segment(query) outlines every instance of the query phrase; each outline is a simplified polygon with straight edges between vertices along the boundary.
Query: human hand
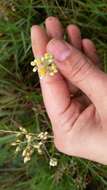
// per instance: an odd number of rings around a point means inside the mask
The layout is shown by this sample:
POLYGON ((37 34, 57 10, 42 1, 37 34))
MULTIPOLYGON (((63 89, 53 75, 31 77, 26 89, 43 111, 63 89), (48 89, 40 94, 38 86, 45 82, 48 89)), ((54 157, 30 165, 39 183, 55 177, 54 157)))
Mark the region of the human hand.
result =
POLYGON ((72 25, 67 27, 67 31, 69 39, 69 43, 64 41, 63 38, 64 31, 59 20, 53 17, 49 17, 46 21, 46 30, 45 30, 38 26, 33 26, 31 31, 32 47, 34 56, 43 56, 46 51, 47 51, 53 54, 55 58, 55 62, 59 70, 59 72, 53 76, 47 76, 40 80, 44 101, 47 111, 53 127, 54 138, 54 142, 58 150, 66 154, 80 157, 85 158, 105 164, 107 164, 107 153, 106 149, 107 143, 107 131, 106 127, 107 119, 107 90, 106 86, 107 80, 107 75, 102 71, 98 68, 99 61, 94 44, 90 40, 86 39, 81 39, 80 31, 76 26, 72 25))

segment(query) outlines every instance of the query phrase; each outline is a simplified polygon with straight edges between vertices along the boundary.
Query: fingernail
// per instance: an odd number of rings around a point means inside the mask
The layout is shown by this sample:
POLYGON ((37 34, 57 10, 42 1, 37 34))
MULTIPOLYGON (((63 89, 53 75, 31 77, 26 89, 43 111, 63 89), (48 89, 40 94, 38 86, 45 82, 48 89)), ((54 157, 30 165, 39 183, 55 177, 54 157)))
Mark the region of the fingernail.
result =
POLYGON ((71 49, 67 46, 66 42, 65 42, 61 40, 54 39, 52 40, 48 43, 47 50, 54 55, 55 59, 59 60, 60 61, 64 61, 69 55, 70 57, 71 51, 71 49))
POLYGON ((50 16, 46 18, 46 21, 51 21, 55 19, 57 19, 57 18, 53 16, 50 16))

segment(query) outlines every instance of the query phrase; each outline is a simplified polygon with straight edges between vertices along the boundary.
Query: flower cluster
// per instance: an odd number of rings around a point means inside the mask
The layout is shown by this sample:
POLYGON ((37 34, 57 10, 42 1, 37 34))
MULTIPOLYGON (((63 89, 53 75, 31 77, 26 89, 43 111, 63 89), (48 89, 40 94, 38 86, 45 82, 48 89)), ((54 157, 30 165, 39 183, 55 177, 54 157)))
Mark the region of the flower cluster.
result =
MULTIPOLYGON (((49 135, 47 131, 43 132, 41 132, 38 134, 29 133, 25 128, 21 127, 19 127, 20 131, 21 132, 18 132, 16 136, 17 136, 17 138, 15 142, 11 143, 11 145, 16 147, 15 152, 16 153, 17 153, 21 152, 24 162, 25 163, 29 161, 30 161, 32 156, 35 151, 39 154, 43 154, 44 151, 46 151, 46 147, 45 144, 48 139, 52 137, 50 136, 49 135)), ((50 161, 49 160, 49 165, 55 167, 53 166, 57 166, 57 159, 55 158, 50 158, 52 157, 48 154, 50 161)))
POLYGON ((56 158, 50 158, 50 160, 49 165, 53 167, 57 166, 58 162, 56 158))
POLYGON ((35 58, 34 61, 31 62, 31 66, 34 66, 33 71, 34 73, 35 71, 36 73, 37 69, 41 79, 47 75, 45 74, 50 74, 48 75, 52 76, 56 73, 58 72, 57 68, 54 62, 54 58, 52 54, 48 53, 45 53, 44 56, 39 58, 40 57, 35 58))

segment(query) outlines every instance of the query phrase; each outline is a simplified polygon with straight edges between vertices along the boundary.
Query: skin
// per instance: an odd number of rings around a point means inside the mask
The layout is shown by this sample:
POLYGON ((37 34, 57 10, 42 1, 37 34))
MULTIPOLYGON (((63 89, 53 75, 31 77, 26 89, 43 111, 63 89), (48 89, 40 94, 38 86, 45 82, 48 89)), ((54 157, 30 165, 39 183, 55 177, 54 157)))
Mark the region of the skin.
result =
POLYGON ((87 39, 82 39, 79 28, 77 26, 70 24, 66 29, 68 36, 68 42, 64 42, 63 38, 64 30, 58 18, 54 17, 48 17, 45 22, 45 29, 41 28, 42 27, 36 25, 32 27, 31 32, 32 47, 34 56, 43 56, 46 51, 50 52, 54 55, 56 64, 59 70, 57 74, 52 77, 51 76, 47 76, 40 80, 42 92, 46 109, 52 124, 54 136, 54 142, 56 147, 59 151, 69 155, 76 156, 84 158, 98 162, 103 164, 107 164, 107 153, 106 149, 107 145, 107 125, 106 127, 107 119, 107 90, 106 86, 107 82, 107 76, 104 72, 100 70, 99 65, 99 58, 95 46, 91 40, 87 39))

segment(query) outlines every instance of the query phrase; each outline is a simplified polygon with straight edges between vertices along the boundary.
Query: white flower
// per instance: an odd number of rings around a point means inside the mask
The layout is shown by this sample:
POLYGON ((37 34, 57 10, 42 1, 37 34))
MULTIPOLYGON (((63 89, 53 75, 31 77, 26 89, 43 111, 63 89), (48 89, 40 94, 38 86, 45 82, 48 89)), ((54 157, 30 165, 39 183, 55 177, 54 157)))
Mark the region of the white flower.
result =
POLYGON ((39 148, 38 144, 34 144, 33 147, 37 149, 39 148))
POLYGON ((27 133, 26 138, 28 141, 29 142, 31 142, 32 138, 32 136, 28 134, 27 133))
POLYGON ((25 158, 24 156, 24 163, 28 162, 31 158, 26 156, 25 158))
POLYGON ((20 143, 21 141, 22 140, 18 139, 17 138, 16 143, 20 143))
POLYGON ((57 166, 58 162, 56 158, 51 158, 49 164, 49 165, 53 167, 57 166))
POLYGON ((42 140, 46 140, 48 137, 48 132, 46 131, 47 132, 42 132, 38 134, 38 138, 40 138, 42 140))
POLYGON ((20 126, 19 128, 21 132, 26 133, 27 133, 27 130, 24 128, 20 126))
POLYGON ((35 66, 36 64, 33 60, 31 63, 31 66, 35 66))
POLYGON ((36 72, 37 71, 37 67, 34 67, 33 70, 33 72, 36 72))
POLYGON ((38 138, 43 139, 44 135, 44 132, 42 132, 38 134, 38 138))
POLYGON ((22 149, 18 146, 17 146, 15 152, 16 153, 17 153, 22 149))
POLYGON ((16 137, 18 137, 22 134, 20 133, 21 132, 17 133, 16 137))
POLYGON ((18 143, 15 142, 11 143, 11 146, 16 146, 17 144, 18 143))
POLYGON ((33 145, 34 148, 38 149, 44 144, 41 142, 38 143, 33 145))
POLYGON ((43 140, 46 140, 48 137, 48 132, 46 132, 48 131, 44 132, 44 135, 43 140))
POLYGON ((42 155, 43 152, 42 149, 39 148, 37 151, 38 151, 38 154, 42 155))
POLYGON ((22 153, 22 155, 24 158, 27 152, 27 149, 24 149, 22 153))

